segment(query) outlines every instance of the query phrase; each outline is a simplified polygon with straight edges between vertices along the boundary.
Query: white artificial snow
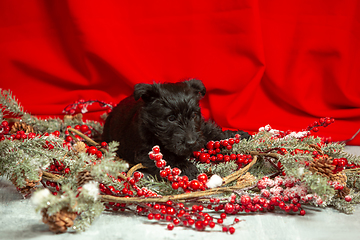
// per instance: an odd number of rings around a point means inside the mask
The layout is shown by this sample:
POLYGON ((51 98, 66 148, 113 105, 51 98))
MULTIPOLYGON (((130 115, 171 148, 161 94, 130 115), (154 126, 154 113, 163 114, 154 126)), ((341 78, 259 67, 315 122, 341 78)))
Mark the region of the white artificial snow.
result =
POLYGON ((34 192, 31 198, 31 202, 36 206, 37 206, 49 196, 50 196, 51 192, 46 188, 45 187, 44 189, 34 192))
POLYGON ((96 201, 98 197, 100 192, 99 190, 98 183, 93 181, 92 181, 88 183, 87 183, 82 186, 82 191, 83 193, 92 197, 93 197, 96 201))
POLYGON ((207 187, 209 188, 213 188, 218 187, 222 185, 223 181, 221 177, 215 174, 213 175, 212 175, 206 184, 207 187))

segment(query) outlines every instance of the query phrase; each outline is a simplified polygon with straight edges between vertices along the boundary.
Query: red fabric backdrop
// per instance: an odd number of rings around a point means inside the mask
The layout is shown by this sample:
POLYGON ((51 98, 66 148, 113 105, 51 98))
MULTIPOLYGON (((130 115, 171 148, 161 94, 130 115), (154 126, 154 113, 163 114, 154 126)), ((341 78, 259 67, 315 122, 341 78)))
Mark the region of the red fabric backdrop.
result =
MULTIPOLYGON (((11 89, 27 111, 40 116, 59 115, 65 106, 81 98, 117 102, 132 92, 135 83, 173 82, 190 78, 202 79, 209 92, 202 103, 204 117, 212 117, 220 126, 254 131, 267 124, 281 130, 301 130, 320 117, 327 116, 334 117, 337 121, 327 128, 321 129, 320 134, 331 137, 335 140, 349 139, 360 127, 360 1, 315 0, 288 1, 212 0, 192 0, 172 1, 165 0, 139 1, 66 1, 0 0, 0 88, 11 89)), ((360 136, 349 143, 360 145, 360 136)), ((99 112, 88 116, 97 119, 99 112)))

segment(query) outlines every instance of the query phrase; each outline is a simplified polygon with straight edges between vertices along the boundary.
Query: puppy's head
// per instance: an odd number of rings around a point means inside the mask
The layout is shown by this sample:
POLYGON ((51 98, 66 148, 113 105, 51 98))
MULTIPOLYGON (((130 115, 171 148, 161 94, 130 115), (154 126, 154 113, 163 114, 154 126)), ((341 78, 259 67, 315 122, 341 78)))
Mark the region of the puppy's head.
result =
POLYGON ((200 130, 202 119, 200 110, 199 101, 205 94, 206 90, 202 82, 198 80, 191 80, 179 83, 151 84, 139 84, 135 85, 134 96, 135 100, 142 99, 145 103, 140 116, 143 126, 155 136, 162 144, 166 149, 180 156, 189 156, 193 151, 198 150, 205 145, 205 140, 200 130))

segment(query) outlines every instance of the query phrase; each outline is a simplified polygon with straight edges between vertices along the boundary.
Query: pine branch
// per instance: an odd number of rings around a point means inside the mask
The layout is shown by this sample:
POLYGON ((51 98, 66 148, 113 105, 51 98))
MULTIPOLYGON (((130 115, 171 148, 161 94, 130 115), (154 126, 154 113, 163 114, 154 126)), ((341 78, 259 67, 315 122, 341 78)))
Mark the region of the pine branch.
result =
POLYGON ((15 98, 10 90, 5 90, 0 88, 0 103, 2 110, 2 112, 7 114, 11 114, 15 116, 22 116, 26 113, 21 105, 16 98, 15 98))

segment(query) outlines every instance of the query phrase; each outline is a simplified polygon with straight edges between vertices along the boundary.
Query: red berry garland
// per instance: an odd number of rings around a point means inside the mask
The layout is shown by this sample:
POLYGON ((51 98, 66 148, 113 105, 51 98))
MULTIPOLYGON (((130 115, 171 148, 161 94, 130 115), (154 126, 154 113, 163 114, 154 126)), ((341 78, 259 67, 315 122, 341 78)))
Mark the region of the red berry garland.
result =
POLYGON ((77 101, 76 101, 72 104, 69 105, 64 108, 63 113, 72 115, 76 113, 85 113, 89 110, 87 108, 91 105, 98 103, 101 108, 103 108, 109 113, 115 105, 116 104, 111 103, 107 103, 103 101, 95 100, 90 100, 86 101, 82 99, 81 99, 77 101))
POLYGON ((160 169, 160 176, 166 179, 172 183, 172 188, 176 190, 181 189, 186 192, 202 190, 205 190, 206 188, 207 177, 206 174, 199 174, 198 179, 196 179, 189 181, 189 178, 186 176, 178 176, 181 174, 181 170, 177 168, 171 168, 170 166, 166 166, 166 160, 163 159, 163 155, 161 154, 159 146, 154 146, 149 153, 149 158, 154 161, 156 166, 160 169))

